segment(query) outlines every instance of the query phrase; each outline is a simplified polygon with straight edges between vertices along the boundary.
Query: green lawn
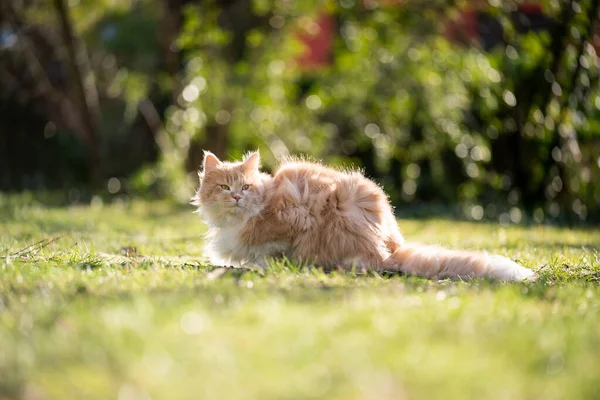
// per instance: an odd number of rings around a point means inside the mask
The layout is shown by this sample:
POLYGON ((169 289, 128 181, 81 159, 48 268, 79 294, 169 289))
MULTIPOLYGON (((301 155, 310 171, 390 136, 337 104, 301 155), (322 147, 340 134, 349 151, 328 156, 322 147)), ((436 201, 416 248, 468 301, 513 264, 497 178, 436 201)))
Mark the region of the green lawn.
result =
POLYGON ((540 272, 539 282, 522 284, 487 282, 431 281, 410 277, 320 271, 279 264, 266 271, 223 270, 205 265, 202 256, 203 223, 190 210, 161 202, 138 202, 91 207, 54 208, 0 196, 0 399, 296 399, 320 398, 335 399, 558 399, 597 398, 600 391, 600 229, 561 229, 545 226, 527 227, 439 220, 399 220, 402 230, 411 240, 472 249, 485 249, 511 257, 540 272))

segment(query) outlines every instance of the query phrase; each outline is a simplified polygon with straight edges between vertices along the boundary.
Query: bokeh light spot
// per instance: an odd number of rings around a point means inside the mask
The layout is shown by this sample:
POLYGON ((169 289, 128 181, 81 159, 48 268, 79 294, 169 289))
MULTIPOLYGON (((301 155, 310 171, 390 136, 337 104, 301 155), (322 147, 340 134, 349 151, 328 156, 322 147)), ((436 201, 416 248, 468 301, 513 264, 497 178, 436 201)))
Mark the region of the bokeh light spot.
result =
POLYGON ((407 180, 402 184, 403 192, 407 195, 411 196, 416 193, 417 185, 414 180, 407 180))
POLYGON ((107 186, 108 191, 112 194, 114 194, 118 193, 121 188, 121 183, 119 179, 115 177, 111 177, 108 181, 107 186))
POLYGON ((215 118, 216 122, 222 125, 228 124, 231 119, 231 115, 227 110, 221 109, 223 110, 220 110, 216 113, 215 118))
POLYGON ((483 209, 480 205, 475 205, 477 206, 472 207, 471 211, 471 215, 473 219, 478 221, 482 219, 484 214, 484 210, 483 209))
POLYGON ((306 105, 309 109, 314 111, 319 109, 322 105, 322 101, 320 97, 316 95, 312 95, 308 96, 306 100, 306 105))
POLYGON ((512 107, 516 106, 517 102, 515 95, 510 91, 509 90, 505 90, 503 94, 503 99, 505 102, 505 103, 511 107, 512 107))
POLYGON ((195 84, 191 83, 185 87, 182 93, 182 96, 185 101, 189 103, 189 102, 193 102, 195 100, 199 97, 200 92, 198 88, 195 84))
POLYGON ((365 127, 364 131, 366 136, 372 139, 376 137, 380 133, 380 129, 378 125, 373 123, 368 123, 365 127))
POLYGON ((207 320, 202 315, 197 312, 193 311, 188 312, 184 313, 180 320, 180 325, 183 332, 189 335, 194 335, 198 334, 202 332, 206 329, 207 325, 207 320))

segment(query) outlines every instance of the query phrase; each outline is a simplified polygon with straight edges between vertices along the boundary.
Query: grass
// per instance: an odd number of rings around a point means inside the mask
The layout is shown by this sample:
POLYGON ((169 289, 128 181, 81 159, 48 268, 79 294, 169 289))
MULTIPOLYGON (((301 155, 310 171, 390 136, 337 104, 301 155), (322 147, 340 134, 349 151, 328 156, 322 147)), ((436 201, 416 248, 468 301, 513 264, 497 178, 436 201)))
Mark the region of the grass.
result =
POLYGON ((203 223, 189 210, 158 202, 135 202, 89 207, 49 208, 35 202, 0 196, 0 399, 309 399, 387 399, 418 398, 555 399, 597 398, 600 387, 600 230, 510 226, 442 220, 399 220, 400 227, 411 240, 494 252, 509 256, 541 274, 538 283, 508 284, 485 281, 430 281, 412 277, 344 272, 326 273, 281 262, 264 271, 224 270, 207 265, 202 258, 203 223))

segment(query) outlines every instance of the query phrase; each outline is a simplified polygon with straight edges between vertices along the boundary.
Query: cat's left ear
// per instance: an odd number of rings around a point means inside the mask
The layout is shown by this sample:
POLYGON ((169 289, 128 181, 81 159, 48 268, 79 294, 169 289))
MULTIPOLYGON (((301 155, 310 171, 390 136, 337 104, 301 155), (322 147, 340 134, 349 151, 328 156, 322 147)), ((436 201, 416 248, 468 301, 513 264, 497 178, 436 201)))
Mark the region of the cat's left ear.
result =
POLYGON ((249 153, 244 157, 242 167, 244 171, 244 172, 248 172, 258 170, 260 167, 260 156, 258 151, 253 152, 249 153))

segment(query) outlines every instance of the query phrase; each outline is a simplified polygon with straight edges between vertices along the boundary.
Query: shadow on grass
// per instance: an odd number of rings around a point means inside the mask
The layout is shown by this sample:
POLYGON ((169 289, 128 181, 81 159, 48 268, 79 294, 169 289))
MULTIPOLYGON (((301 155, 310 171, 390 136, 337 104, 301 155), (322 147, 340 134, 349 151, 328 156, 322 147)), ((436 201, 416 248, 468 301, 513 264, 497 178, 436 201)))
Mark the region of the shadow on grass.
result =
MULTIPOLYGON (((438 221, 461 222, 480 224, 499 224, 499 217, 493 218, 485 215, 481 220, 475 220, 465 215, 461 204, 452 205, 433 203, 431 204, 399 205, 395 207, 395 214, 396 218, 412 221, 425 221, 434 220, 438 221)), ((509 226, 531 227, 540 226, 545 226, 559 228, 575 228, 579 230, 598 230, 600 227, 600 215, 588 219, 584 221, 577 219, 572 216, 567 217, 561 216, 554 218, 546 218, 545 222, 541 224, 535 222, 532 217, 522 210, 523 214, 522 222, 516 224, 511 222, 509 226)), ((504 209, 500 208, 498 215, 509 211, 510 206, 504 209)))
MULTIPOLYGON (((527 246, 531 248, 537 248, 555 252, 558 252, 562 250, 582 250, 594 252, 600 252, 600 237, 598 240, 594 240, 594 243, 590 243, 574 244, 571 242, 562 242, 558 241, 550 242, 545 241, 535 242, 528 242, 527 246)), ((511 242, 509 243, 503 243, 501 247, 503 249, 509 250, 510 249, 523 249, 522 244, 517 242, 511 242)))

